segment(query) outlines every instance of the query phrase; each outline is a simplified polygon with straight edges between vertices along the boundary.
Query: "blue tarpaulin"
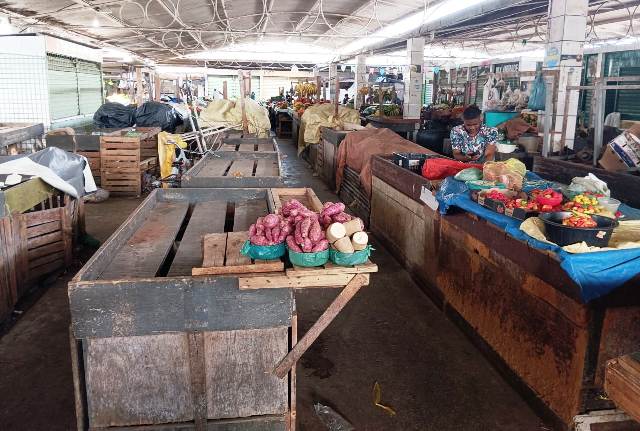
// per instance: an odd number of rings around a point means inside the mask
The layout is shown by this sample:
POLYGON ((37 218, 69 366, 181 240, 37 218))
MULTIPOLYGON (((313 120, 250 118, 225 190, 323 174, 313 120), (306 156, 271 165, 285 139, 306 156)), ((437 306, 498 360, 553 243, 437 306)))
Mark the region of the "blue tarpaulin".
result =
MULTIPOLYGON (((640 248, 632 249, 606 251, 576 254, 568 253, 558 246, 537 240, 520 230, 521 221, 495 212, 476 203, 470 197, 468 188, 465 183, 448 176, 442 183, 436 197, 439 203, 439 209, 442 214, 446 214, 450 207, 454 206, 475 214, 506 231, 513 238, 527 242, 531 246, 535 248, 554 251, 558 256, 562 268, 576 284, 580 287, 582 299, 587 302, 607 294, 619 287, 640 273, 640 248)), ((640 219, 640 210, 622 204, 619 210, 625 215, 625 220, 640 219)), ((541 178, 528 171, 526 180, 536 182, 536 188, 540 188, 541 178)), ((553 182, 548 184, 553 187, 553 182)))

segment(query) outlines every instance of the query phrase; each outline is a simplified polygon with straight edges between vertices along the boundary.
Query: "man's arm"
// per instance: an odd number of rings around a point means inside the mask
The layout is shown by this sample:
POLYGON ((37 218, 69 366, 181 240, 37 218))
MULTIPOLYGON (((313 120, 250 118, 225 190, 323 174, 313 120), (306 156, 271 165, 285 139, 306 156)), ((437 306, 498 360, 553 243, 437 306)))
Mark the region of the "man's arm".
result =
POLYGON ((473 160, 470 156, 463 154, 462 153, 459 149, 453 149, 453 155, 454 159, 459 161, 466 162, 473 160))
POLYGON ((485 161, 494 161, 495 159, 496 145, 492 143, 492 144, 487 145, 486 149, 485 150, 485 161))

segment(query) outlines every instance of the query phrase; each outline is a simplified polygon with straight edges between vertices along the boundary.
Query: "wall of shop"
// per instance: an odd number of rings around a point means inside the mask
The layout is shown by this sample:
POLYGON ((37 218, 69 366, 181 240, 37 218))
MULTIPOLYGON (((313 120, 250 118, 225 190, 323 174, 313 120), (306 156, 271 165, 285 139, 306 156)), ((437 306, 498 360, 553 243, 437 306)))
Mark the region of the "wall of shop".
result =
POLYGON ((49 124, 49 113, 47 79, 47 60, 45 52, 45 41, 43 37, 32 35, 23 35, 19 36, 0 36, 0 43, 0 104, 0 122, 20 122, 49 124))
POLYGON ((48 129, 87 121, 102 103, 101 55, 99 49, 44 35, 29 34, 5 36, 0 37, 0 86, 0 122, 41 122, 48 129))
MULTIPOLYGON (((279 95, 279 89, 283 87, 285 92, 289 91, 292 85, 304 80, 313 81, 314 77, 312 72, 302 71, 293 72, 289 71, 274 71, 258 70, 256 71, 251 71, 251 86, 257 100, 265 100, 279 95)), ((239 97, 239 84, 237 70, 217 69, 206 69, 207 81, 207 96, 212 97, 215 89, 222 94, 223 81, 227 81, 227 94, 230 99, 239 97)))

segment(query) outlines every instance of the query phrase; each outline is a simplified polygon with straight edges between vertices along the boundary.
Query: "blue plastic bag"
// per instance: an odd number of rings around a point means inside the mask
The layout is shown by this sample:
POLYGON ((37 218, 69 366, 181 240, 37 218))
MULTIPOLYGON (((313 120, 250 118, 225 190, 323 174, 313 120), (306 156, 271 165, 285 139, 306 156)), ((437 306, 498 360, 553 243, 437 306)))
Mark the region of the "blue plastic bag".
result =
POLYGON ((534 111, 545 110, 546 88, 544 79, 541 73, 538 73, 534 82, 533 82, 527 108, 534 111))
POLYGON ((264 260, 273 260, 278 259, 283 256, 286 252, 286 247, 284 242, 275 245, 269 246, 260 246, 252 244, 247 240, 240 251, 242 255, 247 256, 253 259, 264 260))

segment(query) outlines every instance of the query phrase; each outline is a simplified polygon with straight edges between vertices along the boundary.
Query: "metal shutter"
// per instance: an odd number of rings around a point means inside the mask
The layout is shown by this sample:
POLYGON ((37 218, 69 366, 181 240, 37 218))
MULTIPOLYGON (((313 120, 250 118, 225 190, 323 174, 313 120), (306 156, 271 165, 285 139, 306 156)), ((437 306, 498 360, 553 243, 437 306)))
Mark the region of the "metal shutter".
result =
POLYGON ((208 96, 213 97, 215 89, 219 93, 217 96, 218 98, 222 98, 223 88, 223 82, 226 81, 227 83, 227 95, 229 99, 236 98, 239 96, 239 90, 238 77, 230 75, 208 75, 207 79, 208 81, 208 96))
POLYGON ((80 114, 92 114, 101 106, 103 101, 102 84, 102 78, 101 69, 99 64, 82 60, 77 60, 77 79, 79 95, 79 108, 80 114))
POLYGON ((288 77, 265 76, 263 80, 262 98, 268 99, 279 96, 279 89, 284 88, 285 93, 290 90, 291 85, 291 81, 288 77))
MULTIPOLYGON (((632 120, 636 121, 640 120, 640 91, 636 90, 622 90, 618 91, 614 91, 617 93, 616 106, 616 111, 621 112, 621 120, 632 120)), ((619 74, 621 77, 626 76, 640 76, 640 67, 621 67, 619 74)), ((631 85, 640 83, 636 82, 624 82, 623 84, 631 85)))
POLYGON ((75 61, 69 58, 55 55, 47 54, 48 72, 49 104, 51 120, 55 120, 79 115, 79 100, 76 71, 75 61))

